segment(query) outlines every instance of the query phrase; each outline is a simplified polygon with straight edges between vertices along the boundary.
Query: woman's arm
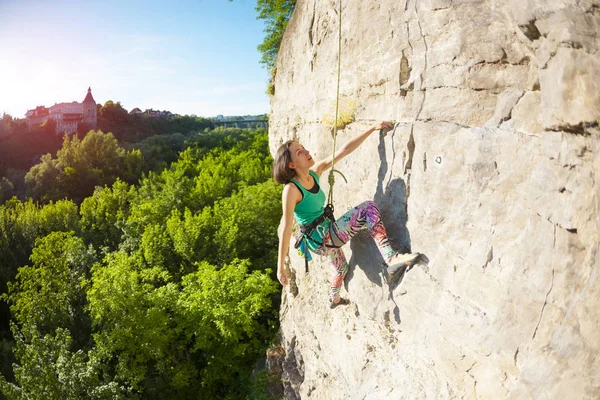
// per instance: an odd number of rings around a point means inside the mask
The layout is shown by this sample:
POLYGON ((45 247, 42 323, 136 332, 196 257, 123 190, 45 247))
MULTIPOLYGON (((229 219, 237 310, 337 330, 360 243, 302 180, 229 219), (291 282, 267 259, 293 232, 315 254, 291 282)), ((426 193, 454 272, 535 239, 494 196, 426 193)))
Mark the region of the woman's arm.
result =
POLYGON ((283 213, 280 224, 281 228, 278 252, 278 259, 277 276, 282 285, 286 286, 288 282, 287 275, 285 271, 285 259, 288 253, 290 240, 292 234, 293 214, 295 206, 301 199, 302 194, 296 186, 292 184, 288 184, 284 186, 282 197, 282 203, 283 213))
MULTIPOLYGON (((336 163, 352 152, 361 145, 368 136, 375 131, 393 127, 392 123, 388 121, 382 121, 369 128, 368 130, 346 142, 335 154, 335 161, 336 163)), ((333 160, 331 156, 327 158, 316 162, 314 166, 310 168, 320 176, 326 170, 331 167, 333 160)))

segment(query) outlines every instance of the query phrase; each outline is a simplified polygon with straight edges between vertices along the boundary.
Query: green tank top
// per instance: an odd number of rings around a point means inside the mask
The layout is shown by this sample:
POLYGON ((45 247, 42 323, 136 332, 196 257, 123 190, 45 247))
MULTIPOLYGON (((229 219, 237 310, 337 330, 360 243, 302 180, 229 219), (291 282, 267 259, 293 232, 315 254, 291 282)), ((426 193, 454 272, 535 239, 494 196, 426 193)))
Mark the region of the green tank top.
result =
POLYGON ((319 185, 319 191, 316 193, 312 193, 306 189, 295 179, 290 179, 301 191, 303 196, 301 201, 295 206, 294 213, 296 219, 299 224, 304 225, 311 223, 313 221, 323 213, 326 197, 319 184, 319 178, 317 174, 312 171, 308 171, 314 179, 317 185, 319 185))
MULTIPOLYGON (((319 185, 319 189, 317 193, 312 193, 301 185, 296 179, 290 179, 298 188, 302 192, 303 198, 295 207, 294 214, 296 221, 301 225, 305 225, 310 223, 323 214, 326 196, 319 184, 319 177, 315 172, 309 171, 315 180, 316 184, 319 185)), ((318 242, 322 242, 321 234, 329 229, 329 221, 327 218, 323 223, 323 229, 315 229, 311 237, 318 242)), ((319 247, 314 242, 309 240, 308 243, 308 247, 313 250, 319 247)))

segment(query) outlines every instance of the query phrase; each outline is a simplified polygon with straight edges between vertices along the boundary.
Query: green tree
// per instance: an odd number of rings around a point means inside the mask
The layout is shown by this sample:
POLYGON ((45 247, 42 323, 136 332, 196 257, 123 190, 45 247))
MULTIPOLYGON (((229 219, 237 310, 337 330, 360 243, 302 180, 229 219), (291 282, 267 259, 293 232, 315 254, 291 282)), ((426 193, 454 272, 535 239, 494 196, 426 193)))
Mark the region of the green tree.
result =
POLYGON ((261 62, 269 69, 274 68, 277 57, 283 36, 289 20, 295 7, 296 0, 257 0, 256 10, 258 11, 258 18, 265 20, 265 37, 262 44, 258 45, 258 50, 262 53, 261 62))
POLYGON ((98 117, 112 123, 117 124, 122 124, 127 123, 128 119, 128 112, 121 105, 119 101, 115 103, 111 100, 108 100, 99 110, 98 117))
POLYGON ((116 380, 128 382, 138 391, 143 392, 146 386, 153 386, 152 377, 156 374, 157 386, 163 386, 170 382, 176 387, 181 380, 187 381, 188 371, 194 371, 193 363, 187 359, 187 348, 182 341, 182 332, 177 320, 174 316, 174 307, 178 295, 176 286, 167 272, 157 267, 146 267, 141 255, 137 254, 129 256, 121 252, 117 252, 108 255, 103 263, 92 268, 92 278, 87 293, 89 304, 88 308, 97 332, 93 335, 100 354, 105 361, 115 364, 116 380))
MULTIPOLYGON (((36 239, 47 235, 52 232, 80 232, 77 206, 70 201, 61 201, 41 206, 30 201, 22 202, 13 198, 0 207, 0 293, 7 293, 7 283, 14 281, 18 269, 29 261, 36 239)), ((1 360, 0 368, 3 375, 10 378, 12 374, 12 360, 10 352, 12 336, 9 327, 10 316, 8 306, 5 302, 0 302, 0 337, 2 341, 1 360)))
POLYGON ((187 140, 188 147, 194 150, 195 155, 204 154, 217 147, 223 150, 229 150, 237 145, 243 144, 248 140, 258 135, 266 135, 266 130, 262 129, 258 129, 254 131, 249 131, 245 129, 235 128, 229 128, 219 127, 211 131, 199 133, 187 140))
POLYGON ((265 36, 261 44, 257 48, 261 54, 261 58, 260 62, 269 70, 271 75, 267 90, 267 94, 274 95, 274 80, 276 72, 275 65, 285 31, 289 20, 295 7, 296 0, 257 0, 257 5, 255 9, 258 13, 257 19, 263 19, 265 22, 265 36))
POLYGON ((118 179, 111 188, 105 187, 101 188, 97 187, 92 196, 86 198, 82 203, 80 207, 82 234, 87 243, 91 243, 96 249, 105 248, 109 251, 113 251, 117 250, 123 233, 123 227, 130 213, 130 204, 135 192, 135 188, 118 179))
POLYGON ((20 324, 31 323, 41 334, 52 333, 58 328, 68 329, 72 332, 86 333, 86 320, 83 308, 85 301, 85 293, 80 286, 94 260, 93 254, 89 252, 81 239, 74 236, 74 232, 54 232, 36 241, 36 245, 30 257, 33 265, 20 267, 15 283, 8 283, 8 293, 5 297, 11 305, 10 309, 13 316, 20 324))
POLYGON ((104 131, 113 132, 119 140, 126 140, 128 137, 128 128, 130 124, 130 117, 127 111, 121 106, 120 102, 113 102, 112 100, 108 100, 105 104, 98 108, 97 121, 98 129, 104 131))
POLYGON ((64 200, 42 206, 31 201, 23 202, 13 198, 0 207, 0 287, 4 293, 6 283, 14 279, 17 269, 27 263, 34 247, 36 239, 43 237, 53 232, 81 232, 77 207, 73 202, 64 200))
POLYGON ((107 256, 104 264, 94 267, 92 280, 88 290, 89 308, 95 326, 101 329, 94 336, 99 353, 108 364, 114 364, 117 380, 127 382, 147 399, 162 398, 214 398, 241 398, 257 358, 263 353, 273 336, 275 319, 265 319, 265 313, 271 309, 271 296, 278 288, 265 272, 248 272, 248 263, 236 261, 219 269, 206 263, 198 263, 196 272, 186 275, 180 283, 174 282, 169 274, 161 268, 147 266, 140 255, 128 256, 122 252, 107 256))
MULTIPOLYGON (((194 136, 191 147, 180 153, 176 161, 160 173, 151 172, 134 187, 121 179, 126 167, 125 150, 102 133, 90 132, 84 139, 68 138, 56 159, 45 157, 46 174, 55 169, 55 181, 63 193, 77 179, 85 184, 86 177, 114 177, 114 182, 97 185, 91 196, 83 200, 79 209, 74 201, 64 200, 42 204, 11 199, 0 207, 0 264, 6 294, 14 322, 12 328, 15 362, 15 371, 3 369, 0 390, 8 398, 132 398, 157 399, 221 398, 242 399, 248 397, 251 372, 276 333, 277 286, 272 277, 276 246, 275 228, 279 218, 280 187, 270 181, 270 161, 266 131, 221 130, 194 136), (112 170, 101 163, 107 160, 122 166, 112 170), (255 243, 264 243, 273 248, 261 249, 255 243)), ((8 321, 3 325, 3 367, 12 361, 5 357, 11 348, 8 321)))
POLYGON ((126 183, 132 184, 137 183, 139 179, 144 173, 144 159, 141 151, 136 149, 126 152, 124 159, 123 158, 121 168, 117 175, 123 179, 126 183))
POLYGON ((261 272, 257 271, 249 272, 249 262, 236 260, 219 269, 207 263, 198 264, 198 271, 183 278, 182 290, 178 304, 186 330, 194 334, 194 351, 200 353, 205 361, 205 365, 200 374, 203 390, 203 398, 245 398, 245 393, 249 384, 250 375, 258 357, 262 356, 273 337, 276 316, 265 317, 271 309, 271 297, 279 288, 268 275, 270 271, 261 272))
POLYGON ((106 399, 119 398, 122 391, 116 383, 101 379, 102 367, 91 346, 90 339, 91 322, 84 311, 85 293, 81 285, 94 258, 81 239, 74 236, 73 232, 55 232, 37 240, 31 257, 32 265, 20 268, 15 282, 8 285, 8 294, 3 296, 11 305, 11 312, 16 321, 11 328, 15 341, 14 353, 17 363, 14 367, 15 383, 8 383, 4 377, 0 377, 0 391, 10 399, 46 398, 75 399, 106 399))
POLYGON ((119 177, 128 182, 135 183, 141 174, 142 160, 141 152, 134 150, 128 152, 120 146, 117 141, 111 133, 106 134, 100 131, 91 131, 81 140, 76 137, 65 136, 62 148, 57 153, 56 158, 52 158, 49 154, 43 156, 41 162, 30 169, 25 178, 29 196, 44 201, 55 200, 66 197, 70 198, 79 203, 86 197, 92 194, 96 186, 110 185, 119 177))
MULTIPOLYGON (((270 175, 271 158, 268 150, 266 133, 263 129, 251 133, 245 132, 229 143, 227 137, 219 138, 227 150, 218 146, 207 152, 202 148, 189 148, 182 152, 178 160, 160 174, 151 172, 142 180, 131 202, 131 212, 124 227, 124 248, 135 250, 139 248, 141 239, 145 237, 144 247, 154 255, 161 254, 161 258, 168 258, 180 252, 165 241, 169 238, 161 234, 161 241, 145 231, 147 226, 164 227, 169 219, 173 222, 179 219, 172 216, 175 211, 180 216, 189 211, 196 223, 200 223, 197 219, 205 207, 211 207, 215 201, 222 199, 243 188, 269 179, 270 175)), ((186 260, 199 260, 214 248, 212 241, 207 239, 213 235, 211 230, 214 223, 209 213, 202 216, 202 235, 209 235, 200 244, 197 238, 185 238, 199 246, 194 256, 187 255, 172 260, 179 262, 186 260)), ((181 233, 173 228, 170 232, 172 239, 176 237, 179 244, 183 243, 181 233)), ((181 269, 172 263, 171 273, 187 271, 188 264, 181 269)), ((214 253, 208 258, 214 261, 214 253)))
POLYGON ((214 223, 217 227, 214 236, 219 239, 215 241, 216 250, 212 253, 217 255, 217 263, 229 263, 234 258, 253 259, 253 268, 264 270, 276 264, 278 239, 276 230, 281 216, 281 185, 275 184, 271 179, 266 182, 244 188, 231 196, 215 203, 213 213, 214 223), (256 243, 262 243, 258 247, 256 243))
MULTIPOLYGON (((13 186, 13 196, 17 196, 19 198, 24 198, 25 190, 25 183, 24 178, 27 171, 16 169, 11 168, 7 168, 4 174, 8 181, 10 181, 13 186)), ((10 197, 4 199, 5 202, 10 197)))
POLYGON ((124 399, 125 389, 109 379, 102 379, 103 373, 100 361, 93 351, 87 352, 80 350, 73 352, 71 348, 72 339, 68 330, 59 328, 52 334, 41 335, 33 324, 27 323, 20 329, 15 325, 11 326, 15 339, 15 354, 18 362, 14 367, 15 383, 8 382, 4 376, 0 376, 0 392, 9 399, 14 400, 44 399, 87 400, 111 400, 124 399))
POLYGON ((180 133, 173 133, 175 134, 163 135, 153 135, 133 145, 142 152, 145 163, 145 169, 158 172, 166 168, 172 162, 177 160, 180 151, 183 151, 186 147, 186 136, 180 133))
POLYGON ((41 162, 31 168, 25 176, 25 183, 28 195, 32 198, 44 201, 58 200, 64 196, 62 188, 59 185, 59 176, 61 176, 61 172, 59 164, 57 160, 53 159, 51 154, 46 154, 41 157, 41 162))
POLYGON ((227 197, 233 192, 244 186, 252 185, 269 179, 272 159, 265 148, 253 148, 254 142, 261 143, 261 137, 255 137, 245 143, 246 148, 237 146, 227 151, 219 149, 213 150, 199 160, 195 167, 197 172, 194 178, 195 184, 192 195, 200 206, 211 205, 217 200, 227 197))
POLYGON ((12 182, 8 179, 5 177, 0 177, 0 204, 9 199, 14 195, 14 186, 12 182))
POLYGON ((140 186, 135 192, 131 202, 131 212, 124 227, 124 245, 129 246, 136 250, 147 226, 154 225, 163 225, 174 209, 181 212, 195 202, 192 191, 194 183, 183 168, 172 168, 164 170, 161 174, 149 173, 148 177, 141 180, 140 186))
POLYGON ((206 207, 200 212, 194 214, 187 208, 183 214, 176 210, 173 211, 166 223, 166 230, 173 247, 173 251, 180 260, 183 272, 189 272, 190 267, 203 260, 216 261, 215 255, 216 251, 214 236, 216 229, 211 207, 206 207))

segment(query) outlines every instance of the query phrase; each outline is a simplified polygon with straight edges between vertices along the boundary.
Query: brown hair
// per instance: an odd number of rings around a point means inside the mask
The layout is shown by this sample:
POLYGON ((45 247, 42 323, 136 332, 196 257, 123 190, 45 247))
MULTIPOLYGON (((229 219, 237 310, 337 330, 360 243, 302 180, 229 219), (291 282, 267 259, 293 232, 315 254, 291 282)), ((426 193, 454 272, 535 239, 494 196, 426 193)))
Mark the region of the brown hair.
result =
POLYGON ((295 175, 295 171, 289 167, 291 160, 291 154, 289 149, 292 144, 296 142, 295 140, 289 140, 280 146, 277 152, 273 162, 273 177, 276 182, 280 184, 285 184, 289 182, 295 175))

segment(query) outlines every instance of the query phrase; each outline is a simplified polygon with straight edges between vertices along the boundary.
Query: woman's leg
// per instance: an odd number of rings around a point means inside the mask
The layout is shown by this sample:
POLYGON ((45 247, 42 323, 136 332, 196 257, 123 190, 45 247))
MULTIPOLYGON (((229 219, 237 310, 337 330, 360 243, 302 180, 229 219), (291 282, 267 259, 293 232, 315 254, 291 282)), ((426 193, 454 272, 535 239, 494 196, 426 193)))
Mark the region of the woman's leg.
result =
POLYGON ((326 254, 331 263, 331 270, 330 281, 331 285, 330 290, 330 301, 333 303, 337 303, 340 298, 340 290, 347 272, 348 272, 348 265, 344 254, 341 248, 335 249, 327 249, 326 254))
POLYGON ((368 229, 369 233, 373 238, 383 258, 386 262, 395 255, 395 251, 390 246, 385 228, 381 219, 380 211, 376 203, 372 201, 365 201, 356 207, 348 211, 340 218, 336 221, 336 225, 340 239, 346 243, 362 229, 368 229))
MULTIPOLYGON (((385 228, 381 219, 380 211, 376 203, 372 201, 366 201, 347 212, 335 222, 340 240, 346 243, 361 230, 366 228, 374 240, 382 257, 387 264, 391 262, 392 272, 388 268, 388 273, 393 274, 401 267, 406 264, 414 261, 418 255, 418 253, 402 256, 398 255, 390 246, 385 228)), ((333 303, 336 303, 340 297, 340 290, 346 274, 348 270, 348 265, 344 254, 341 248, 334 249, 325 247, 317 251, 317 253, 327 255, 331 263, 332 272, 331 275, 331 285, 330 298, 333 303)), ((331 245, 332 241, 328 231, 324 238, 325 245, 331 245)))

